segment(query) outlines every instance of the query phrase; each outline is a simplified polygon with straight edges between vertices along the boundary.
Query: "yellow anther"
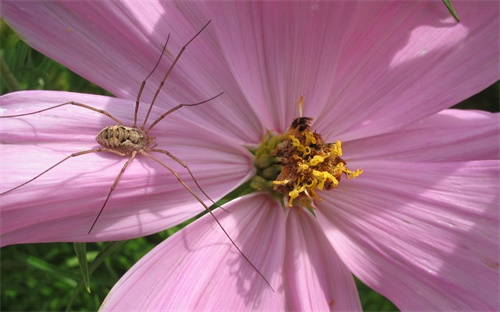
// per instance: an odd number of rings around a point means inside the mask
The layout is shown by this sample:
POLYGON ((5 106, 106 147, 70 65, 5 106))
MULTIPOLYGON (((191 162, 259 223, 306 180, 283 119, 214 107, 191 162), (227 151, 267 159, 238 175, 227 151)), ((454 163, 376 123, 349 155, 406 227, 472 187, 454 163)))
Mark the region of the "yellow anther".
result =
POLYGON ((338 164, 331 168, 331 173, 335 176, 340 176, 346 169, 343 163, 338 163, 338 164))
POLYGON ((310 160, 310 164, 313 166, 317 166, 320 162, 321 163, 326 159, 322 156, 320 155, 316 155, 310 160))
POLYGON ((342 150, 341 141, 337 140, 335 144, 331 144, 331 147, 333 151, 334 156, 342 156, 342 150))
POLYGON ((287 179, 279 181, 276 180, 271 182, 275 185, 286 185, 291 181, 287 179))
POLYGON ((291 139, 292 143, 292 145, 296 147, 298 151, 302 152, 302 156, 305 157, 305 156, 310 154, 311 153, 311 149, 309 146, 305 145, 302 144, 299 139, 297 139, 294 135, 290 135, 289 138, 291 139))
POLYGON ((306 189, 314 189, 315 185, 316 187, 317 181, 318 180, 312 180, 311 182, 305 185, 306 189))
POLYGON ((316 144, 317 142, 313 132, 306 132, 305 134, 306 138, 306 142, 305 144, 307 145, 316 144))
POLYGON ((300 117, 295 119, 288 130, 284 134, 271 135, 271 133, 266 134, 261 146, 255 152, 258 176, 268 179, 270 183, 275 176, 269 191, 288 196, 288 206, 296 205, 313 209, 314 204, 321 199, 317 193, 318 189, 325 191, 338 187, 342 174, 350 179, 359 176, 363 171, 359 169, 354 171, 347 168, 346 162, 341 157, 343 153, 341 142, 327 143, 322 139, 321 135, 311 130, 310 124, 313 118, 302 117, 302 105, 303 97, 299 101, 300 117))
POLYGON ((305 188, 306 187, 302 186, 301 187, 297 189, 297 185, 294 185, 294 189, 288 193, 289 197, 289 204, 288 202, 289 207, 292 207, 293 205, 293 200, 297 198, 300 194, 300 193, 304 192, 305 188))
POLYGON ((347 178, 349 179, 358 177, 359 175, 363 173, 363 170, 361 169, 357 169, 356 171, 352 171, 347 169, 343 171, 345 173, 347 178))
POLYGON ((318 189, 321 190, 324 188, 324 185, 327 180, 329 180, 336 185, 338 184, 338 181, 331 173, 324 171, 313 170, 313 176, 318 179, 319 182, 317 186, 318 189))
POLYGON ((289 138, 291 139, 292 143, 295 147, 297 147, 301 146, 300 142, 294 135, 290 135, 289 138))
POLYGON ((311 148, 307 146, 305 146, 303 152, 303 156, 309 155, 311 152, 311 148))

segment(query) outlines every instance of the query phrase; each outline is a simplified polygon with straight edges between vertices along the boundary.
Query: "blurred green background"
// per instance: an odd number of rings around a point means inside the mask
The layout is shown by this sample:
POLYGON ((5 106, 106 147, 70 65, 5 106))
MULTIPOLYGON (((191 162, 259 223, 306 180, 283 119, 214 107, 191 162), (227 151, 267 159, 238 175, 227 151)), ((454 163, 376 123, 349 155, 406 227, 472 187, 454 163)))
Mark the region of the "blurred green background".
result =
MULTIPOLYGON (((61 311, 65 310, 82 311, 96 311, 111 288, 126 271, 146 253, 173 233, 187 224, 186 223, 175 228, 153 235, 124 242, 100 243, 90 243, 86 245, 86 256, 93 271, 90 280, 91 293, 88 293, 82 285, 82 275, 72 243, 31 244, 10 246, 0 249, 0 275, 1 311, 61 311), (107 255, 103 259, 99 256, 98 263, 91 264, 98 255, 103 252, 107 255)), ((3 94, 17 90, 40 89, 72 91, 95 94, 110 94, 24 44, 10 28, 0 20, 0 58, 1 67, 0 93, 3 94), (6 75, 9 71, 13 76, 6 75)), ((471 109, 479 109, 498 112, 499 106, 499 84, 497 83, 479 94, 457 105, 458 108, 471 109)), ((397 311, 396 307, 389 301, 357 280, 364 311, 397 311)))

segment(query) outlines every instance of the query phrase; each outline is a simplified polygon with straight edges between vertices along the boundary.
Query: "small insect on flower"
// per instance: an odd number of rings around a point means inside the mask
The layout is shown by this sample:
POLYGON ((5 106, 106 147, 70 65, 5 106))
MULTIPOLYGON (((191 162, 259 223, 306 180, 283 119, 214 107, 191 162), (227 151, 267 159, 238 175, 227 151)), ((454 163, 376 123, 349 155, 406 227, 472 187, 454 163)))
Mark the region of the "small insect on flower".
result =
POLYGON ((300 116, 293 120, 289 129, 284 133, 280 134, 269 131, 263 136, 261 146, 249 149, 255 156, 256 175, 252 179, 250 186, 258 190, 266 190, 278 198, 283 197, 288 199, 287 207, 305 207, 313 212, 317 202, 322 200, 316 191, 336 189, 343 174, 349 179, 354 178, 362 174, 363 170, 359 169, 353 171, 347 168, 346 161, 342 159, 342 148, 340 140, 334 143, 326 143, 319 134, 312 130, 310 124, 314 118, 302 116, 302 108, 303 96, 298 102, 300 116))
POLYGON ((148 157, 172 173, 182 185, 212 216, 235 247, 243 257, 261 276, 269 284, 267 280, 244 254, 225 230, 209 208, 192 189, 183 180, 176 171, 168 166, 151 153, 162 154, 166 155, 179 164, 187 171, 198 189, 217 207, 216 203, 208 196, 198 183, 190 169, 186 164, 166 150, 157 148, 155 137, 150 135, 150 131, 167 116, 183 107, 191 107, 206 103, 220 96, 222 92, 206 100, 192 104, 179 104, 162 114, 147 127, 147 121, 158 96, 171 72, 188 45, 209 25, 209 21, 182 47, 163 77, 155 93, 142 124, 138 127, 138 114, 141 96, 147 81, 158 67, 166 50, 170 35, 168 36, 161 55, 153 69, 142 82, 136 99, 133 126, 128 126, 108 112, 80 102, 70 101, 33 112, 14 115, 0 116, 0 118, 9 118, 26 116, 38 114, 50 110, 69 105, 80 107, 102 114, 114 120, 115 124, 103 128, 96 136, 96 140, 102 147, 72 153, 37 175, 21 184, 0 193, 1 196, 14 191, 34 181, 71 158, 93 153, 109 153, 128 158, 115 179, 98 213, 93 222, 89 227, 88 234, 92 232, 119 182, 121 177, 138 154, 148 157))

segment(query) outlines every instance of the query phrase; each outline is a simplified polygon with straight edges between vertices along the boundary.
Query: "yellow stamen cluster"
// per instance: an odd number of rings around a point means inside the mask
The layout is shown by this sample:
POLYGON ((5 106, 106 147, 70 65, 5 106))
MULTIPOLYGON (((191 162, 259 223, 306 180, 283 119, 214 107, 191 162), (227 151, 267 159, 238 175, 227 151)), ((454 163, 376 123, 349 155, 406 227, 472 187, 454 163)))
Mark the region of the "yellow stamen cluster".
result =
POLYGON ((316 190, 330 190, 337 187, 343 173, 347 178, 355 178, 363 172, 359 169, 354 171, 348 169, 345 162, 342 158, 342 148, 340 140, 334 143, 325 143, 319 134, 311 131, 310 124, 313 118, 299 117, 293 121, 291 127, 283 134, 272 135, 269 131, 264 137, 262 143, 254 152, 256 158, 255 165, 257 169, 257 173, 250 185, 257 189, 267 189, 278 195, 286 195, 288 199, 288 206, 299 206, 313 209, 313 203, 317 200, 321 200, 316 190))
POLYGON ((287 138, 280 144, 280 148, 275 150, 271 155, 276 156, 283 165, 283 169, 273 182, 275 191, 289 195, 288 206, 298 205, 312 208, 311 203, 321 199, 317 194, 316 190, 330 190, 338 186, 342 173, 349 178, 353 178, 359 176, 363 171, 359 169, 354 171, 348 169, 345 165, 345 161, 341 158, 342 154, 342 147, 340 141, 328 144, 324 142, 320 135, 312 132, 309 125, 312 119, 301 117, 295 120, 287 132, 287 138))

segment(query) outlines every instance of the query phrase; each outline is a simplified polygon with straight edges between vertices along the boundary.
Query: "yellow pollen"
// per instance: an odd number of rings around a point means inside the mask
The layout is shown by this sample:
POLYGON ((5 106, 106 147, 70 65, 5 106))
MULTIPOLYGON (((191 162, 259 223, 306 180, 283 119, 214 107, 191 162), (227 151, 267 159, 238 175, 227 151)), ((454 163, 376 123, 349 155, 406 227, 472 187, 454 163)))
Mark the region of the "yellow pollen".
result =
POLYGON ((335 156, 340 156, 338 157, 342 156, 342 152, 341 141, 337 140, 336 143, 331 145, 334 150, 333 152, 335 156))
POLYGON ((343 170, 343 171, 348 179, 355 178, 362 174, 363 172, 363 170, 361 169, 357 169, 356 171, 352 171, 347 169, 343 170))
POLYGON ((312 144, 316 144, 316 138, 315 138, 313 133, 311 132, 306 132, 305 135, 306 136, 306 140, 305 145, 309 145, 308 146, 312 144))
POLYGON ((301 147, 303 146, 301 145, 299 140, 292 135, 291 135, 288 137, 292 140, 292 144, 296 147, 298 148, 301 147))
POLYGON ((289 136, 292 141, 292 143, 297 149, 299 151, 303 153, 302 157, 306 156, 304 155, 309 155, 311 152, 311 150, 309 146, 302 145, 298 139, 295 136, 291 135, 289 136))
POLYGON ((273 181, 273 184, 278 185, 286 185, 291 181, 287 180, 282 180, 284 181, 273 181))
POLYGON ((320 155, 316 155, 313 157, 314 158, 310 160, 310 164, 313 166, 319 165, 318 164, 323 162, 325 159, 326 158, 320 155))
POLYGON ((355 178, 361 174, 363 170, 352 171, 345 166, 345 162, 341 157, 343 152, 341 141, 337 141, 334 143, 325 143, 319 134, 311 131, 309 125, 311 119, 306 117, 299 117, 294 121, 289 129, 285 134, 288 139, 288 143, 281 144, 279 149, 274 152, 278 155, 283 155, 283 170, 273 182, 275 190, 285 193, 289 196, 288 206, 298 205, 310 208, 312 203, 316 200, 322 200, 317 194, 315 190, 330 190, 338 187, 340 179, 343 174, 348 178, 355 178))
MULTIPOLYGON (((292 123, 289 129, 281 134, 266 133, 260 146, 253 151, 256 160, 255 165, 257 169, 257 173, 253 180, 254 184, 260 187, 255 189, 262 190, 261 184, 273 194, 278 197, 285 196, 284 201, 286 201, 289 207, 298 206, 313 209, 316 202, 321 200, 316 191, 328 191, 339 187, 342 175, 349 179, 355 178, 364 172, 360 169, 353 170, 347 169, 346 161, 341 158, 343 153, 341 140, 333 143, 326 143, 319 134, 311 130, 310 124, 313 118, 303 117, 301 113, 292 123), (264 184, 258 179, 265 179, 269 185, 264 184)), ((302 96, 298 105, 301 107, 302 101, 302 96)))
POLYGON ((312 181, 305 185, 306 189, 311 189, 311 188, 315 189, 314 188, 317 183, 315 180, 312 180, 312 181))
POLYGON ((333 186, 337 186, 338 182, 336 178, 330 173, 325 171, 321 172, 316 170, 313 170, 313 175, 317 180, 319 183, 318 182, 317 187, 319 190, 323 190, 325 182, 327 182, 327 180, 329 180, 335 185, 333 186))
POLYGON ((305 191, 305 186, 301 186, 301 187, 297 189, 297 185, 295 185, 293 190, 289 192, 289 200, 288 204, 290 208, 291 207, 293 206, 293 202, 300 194, 301 193, 305 191))
POLYGON ((310 167, 306 164, 300 164, 299 167, 302 171, 304 171, 308 169, 310 167))

